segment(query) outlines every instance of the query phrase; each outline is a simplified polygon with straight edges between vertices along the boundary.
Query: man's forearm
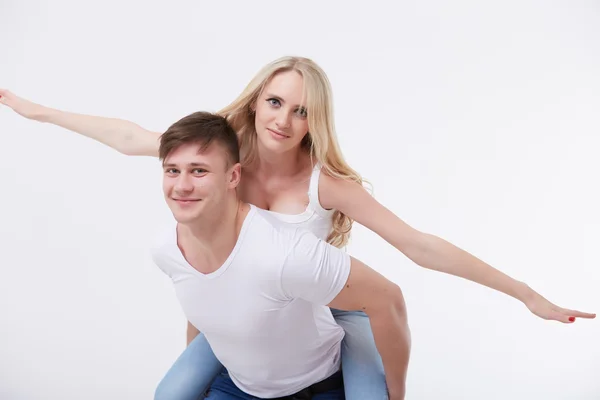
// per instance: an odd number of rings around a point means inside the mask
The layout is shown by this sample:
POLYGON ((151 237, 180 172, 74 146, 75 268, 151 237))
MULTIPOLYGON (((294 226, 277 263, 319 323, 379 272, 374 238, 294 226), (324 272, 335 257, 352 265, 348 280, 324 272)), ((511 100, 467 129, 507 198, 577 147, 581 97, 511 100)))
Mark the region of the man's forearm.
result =
POLYGON ((383 363, 390 400, 403 400, 405 395, 406 378, 410 354, 411 340, 405 309, 402 305, 397 305, 394 300, 385 310, 376 312, 369 314, 370 322, 376 345, 383 363))
POLYGON ((189 345, 200 332, 196 327, 194 327, 188 320, 187 325, 187 333, 186 331, 187 344, 189 347, 189 345))

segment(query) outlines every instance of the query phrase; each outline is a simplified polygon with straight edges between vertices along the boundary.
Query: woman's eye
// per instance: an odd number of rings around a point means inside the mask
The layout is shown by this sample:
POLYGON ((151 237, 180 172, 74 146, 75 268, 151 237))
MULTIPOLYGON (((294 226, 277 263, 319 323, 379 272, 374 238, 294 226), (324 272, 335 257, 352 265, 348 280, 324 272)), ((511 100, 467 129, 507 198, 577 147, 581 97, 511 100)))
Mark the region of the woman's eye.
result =
POLYGON ((273 106, 280 106, 280 101, 277 99, 271 98, 267 100, 268 103, 273 106))

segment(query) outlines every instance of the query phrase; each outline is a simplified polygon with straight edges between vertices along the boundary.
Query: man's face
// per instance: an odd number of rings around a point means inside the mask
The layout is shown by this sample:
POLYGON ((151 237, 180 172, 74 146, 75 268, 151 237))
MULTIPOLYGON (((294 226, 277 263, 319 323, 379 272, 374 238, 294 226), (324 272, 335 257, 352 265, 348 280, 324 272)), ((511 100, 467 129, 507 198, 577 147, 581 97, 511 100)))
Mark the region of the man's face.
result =
POLYGON ((214 143, 202 150, 199 144, 186 144, 174 149, 163 161, 163 190, 166 201, 176 220, 181 223, 190 223, 210 215, 218 214, 227 204, 225 200, 230 190, 234 190, 239 180, 239 164, 229 166, 227 154, 221 145, 214 143))

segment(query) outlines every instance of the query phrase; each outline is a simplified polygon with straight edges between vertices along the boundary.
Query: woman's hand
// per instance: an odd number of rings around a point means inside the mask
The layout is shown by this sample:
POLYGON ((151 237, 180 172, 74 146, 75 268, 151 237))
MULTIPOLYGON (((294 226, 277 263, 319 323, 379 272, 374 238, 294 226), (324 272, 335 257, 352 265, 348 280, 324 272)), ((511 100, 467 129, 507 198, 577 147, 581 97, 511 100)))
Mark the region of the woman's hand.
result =
POLYGON ((4 104, 12 109, 17 113, 26 118, 35 120, 41 115, 44 108, 43 106, 29 101, 20 97, 5 89, 0 89, 0 104, 4 104))
POLYGON ((531 290, 524 303, 531 312, 542 319, 549 320, 554 320, 565 323, 571 323, 575 322, 576 318, 581 318, 592 319, 596 317, 596 314, 587 313, 563 308, 552 303, 536 292, 531 290))

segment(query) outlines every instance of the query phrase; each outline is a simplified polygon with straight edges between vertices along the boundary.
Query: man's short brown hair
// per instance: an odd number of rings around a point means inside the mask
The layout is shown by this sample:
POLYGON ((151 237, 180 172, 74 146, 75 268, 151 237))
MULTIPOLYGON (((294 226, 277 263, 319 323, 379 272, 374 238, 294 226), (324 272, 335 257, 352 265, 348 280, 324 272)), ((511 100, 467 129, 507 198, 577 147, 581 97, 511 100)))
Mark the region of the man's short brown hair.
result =
POLYGON ((168 155, 181 146, 187 144, 199 144, 202 149, 206 149, 213 143, 217 143, 223 147, 227 154, 231 165, 239 163, 240 159, 238 138, 234 130, 224 117, 208 112, 195 112, 181 119, 170 126, 162 135, 160 139, 159 152, 159 159, 164 161, 168 155))

